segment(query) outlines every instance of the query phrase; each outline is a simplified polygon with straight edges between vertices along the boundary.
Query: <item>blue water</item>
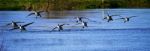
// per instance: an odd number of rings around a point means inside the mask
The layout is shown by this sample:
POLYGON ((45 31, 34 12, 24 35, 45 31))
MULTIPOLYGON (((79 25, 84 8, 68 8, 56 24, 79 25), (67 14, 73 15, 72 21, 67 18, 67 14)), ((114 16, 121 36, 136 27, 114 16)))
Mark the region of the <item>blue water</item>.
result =
MULTIPOLYGON (((150 9, 92 9, 88 10, 83 10, 63 11, 53 11, 51 12, 49 17, 47 18, 43 12, 42 15, 44 17, 36 19, 35 16, 25 17, 31 12, 25 11, 0 11, 0 49, 3 49, 0 51, 150 51, 150 26, 149 27, 150 21, 150 9), (17 21, 26 22, 21 24, 31 23, 29 22, 35 22, 35 23, 27 27, 27 31, 25 32, 21 32, 18 30, 9 31, 10 26, 3 26, 6 24, 11 22, 12 20, 17 21), (115 20, 111 22, 108 23, 107 21, 103 20, 102 20, 104 15, 103 12, 107 12, 111 15, 118 14, 116 15, 127 16, 138 16, 136 17, 131 19, 129 22, 125 23, 124 24, 122 20, 115 20), (87 20, 84 20, 88 22, 88 28, 82 29, 81 25, 75 25, 75 20, 72 18, 78 16, 82 16, 98 22, 91 22, 87 20), (71 25, 68 25, 64 26, 64 30, 59 32, 58 30, 51 31, 57 24, 61 24, 62 23, 67 23, 71 25), (101 23, 96 23, 99 22, 101 23)), ((116 19, 121 18, 117 16, 112 18, 116 19)))

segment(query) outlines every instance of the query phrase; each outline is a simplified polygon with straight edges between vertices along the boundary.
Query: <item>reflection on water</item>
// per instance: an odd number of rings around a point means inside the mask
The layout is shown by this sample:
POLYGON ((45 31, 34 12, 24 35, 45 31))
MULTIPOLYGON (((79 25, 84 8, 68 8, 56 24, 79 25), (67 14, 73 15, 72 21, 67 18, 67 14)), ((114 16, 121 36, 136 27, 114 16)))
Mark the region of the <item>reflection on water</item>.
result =
POLYGON ((99 10, 93 10, 95 11, 91 10, 84 10, 80 11, 76 10, 77 11, 53 11, 49 12, 48 18, 47 16, 45 17, 49 19, 54 18, 59 18, 72 17, 79 17, 82 16, 80 17, 84 16, 83 17, 87 15, 88 14, 96 14, 94 13, 99 14, 101 14, 101 11, 99 10))

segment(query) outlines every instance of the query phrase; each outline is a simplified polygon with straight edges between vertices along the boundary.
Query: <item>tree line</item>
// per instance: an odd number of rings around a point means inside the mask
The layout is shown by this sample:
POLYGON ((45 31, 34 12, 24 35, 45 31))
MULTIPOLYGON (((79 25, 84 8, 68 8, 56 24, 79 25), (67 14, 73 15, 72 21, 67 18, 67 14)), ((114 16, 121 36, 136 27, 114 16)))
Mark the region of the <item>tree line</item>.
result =
POLYGON ((150 8, 150 0, 0 0, 0 10, 24 10, 28 9, 37 10, 43 10, 47 11, 56 10, 76 10, 89 9, 104 8, 150 8))

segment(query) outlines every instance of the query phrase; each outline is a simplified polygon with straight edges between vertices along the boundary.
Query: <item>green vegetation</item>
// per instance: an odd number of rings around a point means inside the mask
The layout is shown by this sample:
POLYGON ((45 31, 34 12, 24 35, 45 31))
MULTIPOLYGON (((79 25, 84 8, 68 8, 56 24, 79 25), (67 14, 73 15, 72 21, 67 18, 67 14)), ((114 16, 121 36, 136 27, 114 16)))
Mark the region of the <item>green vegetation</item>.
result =
POLYGON ((88 9, 103 8, 150 8, 150 0, 102 0, 104 1, 100 0, 0 0, 0 10, 23 10, 31 8, 34 10, 43 10, 47 11, 54 10, 77 10, 81 9, 80 10, 84 9, 88 9))

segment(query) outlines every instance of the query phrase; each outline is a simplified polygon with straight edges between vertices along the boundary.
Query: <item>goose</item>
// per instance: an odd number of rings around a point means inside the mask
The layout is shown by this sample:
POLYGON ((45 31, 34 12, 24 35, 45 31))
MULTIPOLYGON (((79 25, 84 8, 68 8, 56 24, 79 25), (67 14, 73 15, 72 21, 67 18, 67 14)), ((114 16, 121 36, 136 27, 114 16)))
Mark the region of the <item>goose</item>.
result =
POLYGON ((124 23, 129 22, 131 20, 129 19, 137 16, 131 16, 129 17, 120 18, 118 19, 123 19, 124 21, 124 23))
POLYGON ((42 17, 40 13, 45 12, 43 11, 34 11, 34 12, 29 14, 27 17, 33 15, 35 15, 37 17, 35 18, 42 17))
POLYGON ((82 19, 86 17, 75 17, 76 21, 77 19, 76 23, 82 22, 84 20, 82 19))
POLYGON ((106 19, 108 23, 109 22, 115 20, 111 17, 116 16, 120 16, 118 15, 109 15, 107 12, 107 16, 102 19, 106 19))
POLYGON ((100 23, 100 22, 95 21, 85 17, 75 17, 76 21, 77 19, 76 23, 80 23, 83 22, 83 19, 86 19, 91 22, 100 23))
POLYGON ((6 24, 6 26, 10 25, 14 28, 12 29, 17 28, 19 27, 18 24, 19 23, 25 23, 23 22, 16 22, 12 21, 11 23, 6 24))
POLYGON ((35 22, 30 22, 32 23, 28 23, 24 25, 20 25, 17 27, 11 30, 13 30, 18 29, 22 31, 20 32, 25 31, 26 31, 26 28, 24 27, 26 27, 34 23, 35 22))
POLYGON ((80 24, 82 27, 83 28, 88 27, 87 24, 87 22, 83 21, 80 23, 76 24, 76 25, 80 24))
POLYGON ((65 30, 63 28, 64 25, 70 25, 68 24, 59 24, 54 28, 53 27, 52 31, 56 29, 57 28, 58 28, 58 32, 59 31, 65 30))
POLYGON ((82 28, 88 27, 87 24, 87 22, 82 21, 81 26, 82 24, 82 28))

